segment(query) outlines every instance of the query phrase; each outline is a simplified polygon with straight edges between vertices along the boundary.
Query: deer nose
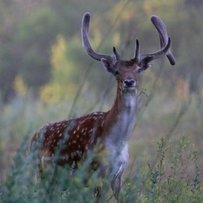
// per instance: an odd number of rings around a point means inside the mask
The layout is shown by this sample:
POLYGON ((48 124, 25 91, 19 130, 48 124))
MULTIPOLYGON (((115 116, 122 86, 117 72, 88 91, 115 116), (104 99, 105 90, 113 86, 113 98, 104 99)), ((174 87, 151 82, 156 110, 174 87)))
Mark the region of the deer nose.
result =
POLYGON ((126 79, 128 80, 124 80, 124 83, 125 87, 131 87, 135 86, 135 80, 131 79, 126 79))

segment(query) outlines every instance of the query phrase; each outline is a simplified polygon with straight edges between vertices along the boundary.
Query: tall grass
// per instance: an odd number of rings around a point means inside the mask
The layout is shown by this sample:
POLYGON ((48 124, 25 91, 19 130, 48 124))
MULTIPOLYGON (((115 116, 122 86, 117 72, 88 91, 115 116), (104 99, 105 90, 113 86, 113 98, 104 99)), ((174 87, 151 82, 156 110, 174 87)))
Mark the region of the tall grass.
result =
MULTIPOLYGON (((39 177, 38 172, 38 150, 34 150, 32 153, 28 152, 28 139, 24 139, 19 148, 13 162, 12 166, 9 170, 8 176, 5 182, 1 185, 0 192, 0 200, 3 202, 15 202, 24 203, 32 201, 37 203, 40 202, 94 202, 94 190, 98 183, 98 182, 102 182, 102 193, 101 202, 114 202, 109 182, 107 177, 101 180, 96 172, 89 174, 88 166, 91 161, 94 154, 93 152, 90 153, 87 160, 83 163, 79 169, 75 171, 69 166, 63 167, 56 167, 54 161, 49 168, 44 172, 42 177, 39 177), (84 181, 88 178, 88 181, 84 181)), ((199 175, 200 169, 198 163, 197 154, 192 145, 190 140, 184 137, 175 143, 171 143, 165 144, 164 138, 161 138, 157 144, 157 153, 158 157, 155 164, 153 165, 146 162, 134 162, 135 166, 133 171, 125 177, 120 198, 120 202, 172 202, 188 203, 195 202, 199 203, 203 201, 203 193, 201 188, 199 175), (195 169, 193 173, 189 173, 188 168, 192 165, 195 169), (174 151, 169 150, 169 145, 173 145, 174 151)))

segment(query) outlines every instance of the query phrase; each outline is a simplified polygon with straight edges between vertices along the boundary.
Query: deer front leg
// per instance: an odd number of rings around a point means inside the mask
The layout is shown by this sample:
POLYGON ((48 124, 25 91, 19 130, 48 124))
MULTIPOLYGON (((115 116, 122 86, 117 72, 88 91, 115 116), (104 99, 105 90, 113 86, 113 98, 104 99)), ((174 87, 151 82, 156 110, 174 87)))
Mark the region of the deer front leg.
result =
POLYGON ((117 201, 119 200, 119 196, 121 188, 122 179, 122 175, 124 171, 125 167, 126 164, 124 164, 122 163, 117 173, 114 175, 112 180, 111 181, 111 185, 113 193, 117 201))
POLYGON ((97 183, 95 188, 94 191, 95 200, 94 203, 100 202, 102 198, 102 183, 100 182, 102 178, 104 178, 106 175, 107 168, 106 165, 105 165, 99 160, 95 160, 93 161, 92 161, 90 169, 90 175, 93 171, 97 170, 98 172, 98 176, 99 182, 97 183))
POLYGON ((110 174, 111 174, 112 179, 111 180, 111 185, 113 193, 117 201, 119 200, 119 196, 121 188, 122 180, 122 176, 125 169, 127 165, 129 156, 128 153, 128 146, 127 144, 123 146, 125 147, 120 148, 122 149, 121 150, 114 159, 114 160, 111 164, 112 169, 110 174))

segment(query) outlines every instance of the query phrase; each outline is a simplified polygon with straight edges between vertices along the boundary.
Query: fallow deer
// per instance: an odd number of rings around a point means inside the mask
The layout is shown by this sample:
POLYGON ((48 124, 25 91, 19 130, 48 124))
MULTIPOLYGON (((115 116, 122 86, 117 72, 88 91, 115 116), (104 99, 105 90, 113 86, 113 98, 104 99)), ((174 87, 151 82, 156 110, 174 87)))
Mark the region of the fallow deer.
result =
POLYGON ((42 169, 47 160, 53 156, 56 152, 57 147, 60 145, 60 141, 63 140, 63 146, 59 153, 59 158, 56 164, 61 165, 69 164, 73 165, 77 168, 78 163, 86 157, 87 151, 92 149, 99 143, 101 147, 100 151, 106 152, 101 156, 105 156, 105 161, 103 164, 102 160, 96 160, 97 163, 95 169, 105 170, 106 173, 111 174, 111 185, 115 198, 118 200, 121 187, 121 178, 128 161, 128 141, 131 136, 136 120, 137 94, 137 87, 138 77, 141 72, 151 67, 150 62, 166 55, 171 65, 175 65, 175 59, 170 49, 171 41, 167 33, 166 27, 162 20, 156 16, 152 16, 151 20, 159 35, 161 49, 153 53, 147 54, 140 54, 139 46, 139 42, 137 39, 135 48, 134 57, 129 60, 122 60, 115 47, 113 47, 113 55, 106 55, 97 53, 93 50, 89 41, 88 30, 89 32, 90 15, 87 11, 83 16, 81 28, 82 45, 89 56, 98 61, 101 62, 107 71, 114 75, 117 82, 117 91, 114 103, 110 110, 106 112, 95 112, 78 118, 51 123, 48 124, 43 127, 36 133, 32 136, 32 143, 38 140, 41 133, 43 139, 40 148, 40 165, 42 169))

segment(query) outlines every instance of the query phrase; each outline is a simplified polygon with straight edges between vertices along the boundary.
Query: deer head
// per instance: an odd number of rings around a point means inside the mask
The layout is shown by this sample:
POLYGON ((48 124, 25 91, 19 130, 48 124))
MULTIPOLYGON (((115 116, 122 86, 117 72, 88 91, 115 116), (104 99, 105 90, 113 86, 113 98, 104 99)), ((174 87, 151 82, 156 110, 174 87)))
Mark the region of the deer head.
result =
POLYGON ((175 60, 173 55, 170 49, 171 42, 170 38, 167 33, 166 26, 160 18, 156 16, 151 16, 151 20, 157 30, 159 34, 161 49, 153 53, 147 54, 141 54, 139 48, 139 42, 137 39, 136 42, 134 57, 129 60, 122 60, 118 52, 114 46, 112 55, 107 55, 98 53, 93 50, 89 41, 89 37, 88 35, 90 19, 90 15, 88 12, 84 14, 81 27, 82 43, 85 50, 88 54, 90 56, 94 59, 98 61, 102 62, 107 71, 113 74, 116 78, 121 89, 126 92, 135 90, 136 86, 136 81, 139 74, 143 71, 151 67, 150 62, 166 55, 171 65, 175 65, 175 60))

